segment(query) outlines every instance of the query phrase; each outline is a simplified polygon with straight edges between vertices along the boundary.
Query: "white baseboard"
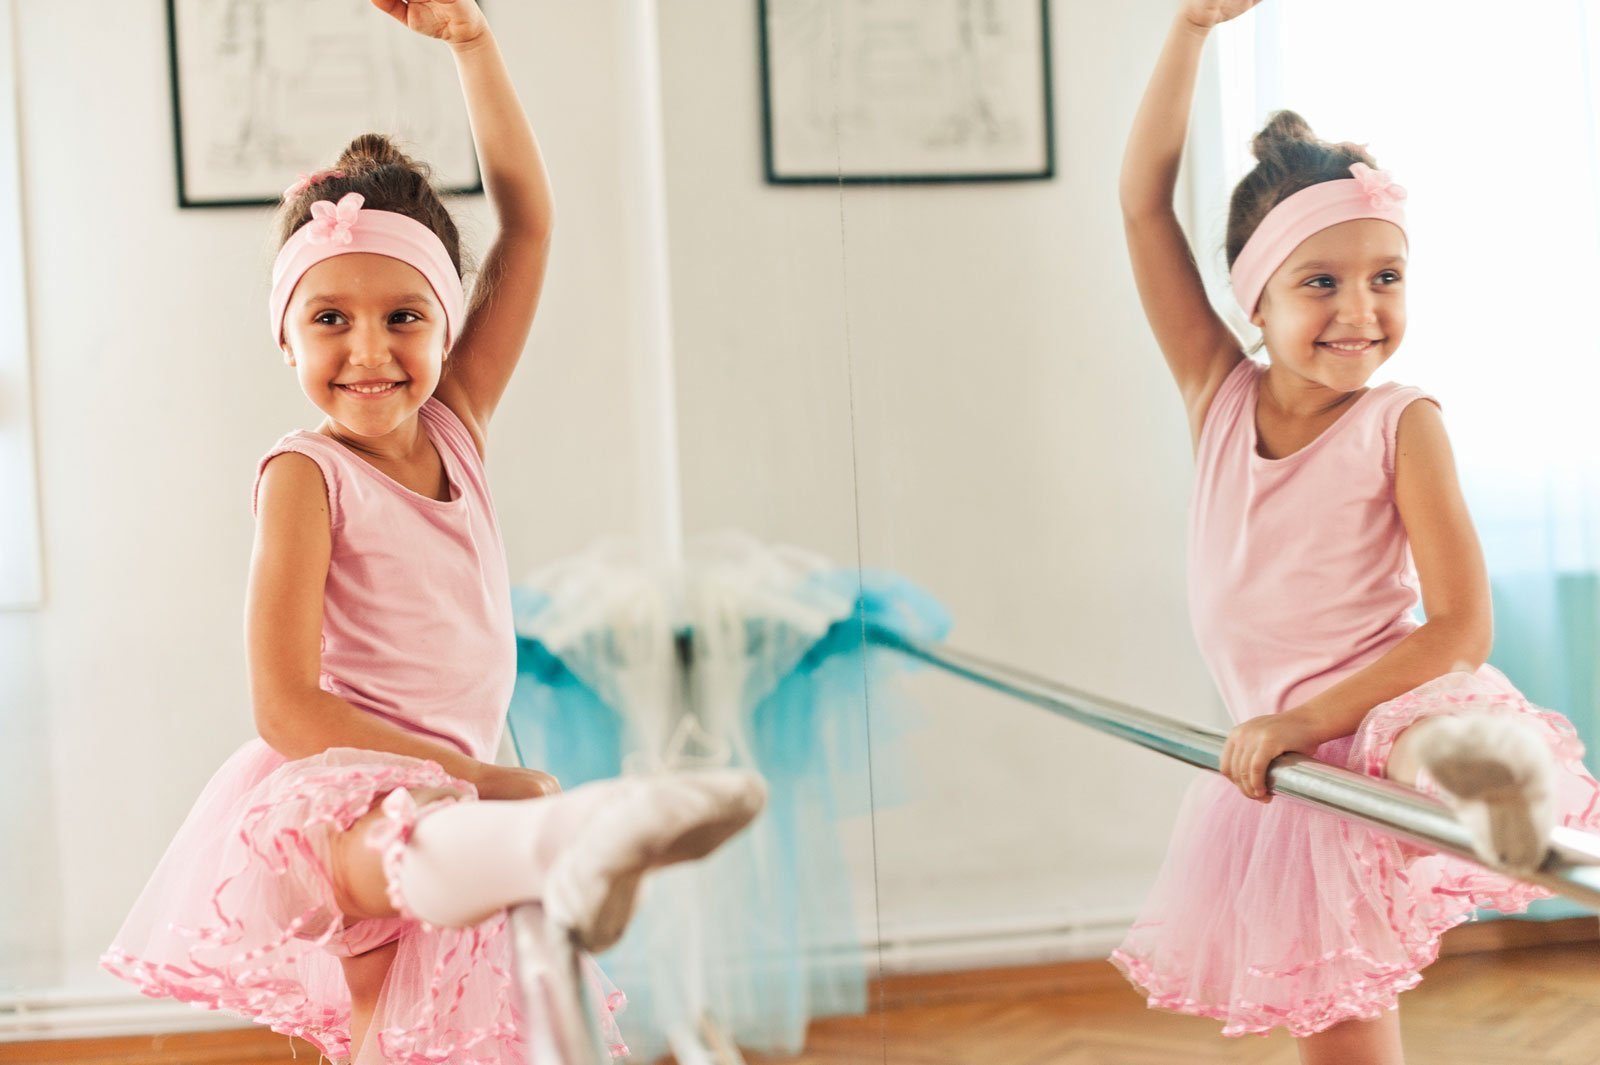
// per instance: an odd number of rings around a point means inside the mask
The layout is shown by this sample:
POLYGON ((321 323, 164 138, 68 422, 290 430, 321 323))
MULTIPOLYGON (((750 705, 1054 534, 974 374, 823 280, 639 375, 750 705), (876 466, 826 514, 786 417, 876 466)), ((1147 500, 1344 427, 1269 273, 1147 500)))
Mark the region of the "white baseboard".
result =
POLYGON ((169 999, 148 998, 131 989, 125 993, 85 992, 66 989, 50 989, 0 995, 0 1043, 36 1040, 88 1038, 230 1029, 243 1026, 239 1016, 169 999))
MULTIPOLYGON (((1006 918, 885 924, 876 943, 868 944, 867 961, 871 975, 972 970, 1102 958, 1118 943, 1133 920, 1133 913, 1107 910, 1098 912, 1032 914, 1006 918)), ((62 989, 0 993, 0 1042, 188 1032, 242 1027, 239 1016, 169 999, 147 998, 130 989, 127 993, 62 989)))
POLYGON ((1078 960, 1103 959, 1123 938, 1136 917, 1133 910, 1103 909, 1090 911, 1036 913, 1000 918, 975 918, 957 921, 886 925, 881 930, 877 951, 879 959, 878 972, 884 975, 926 972, 943 972, 1047 964, 1078 960))

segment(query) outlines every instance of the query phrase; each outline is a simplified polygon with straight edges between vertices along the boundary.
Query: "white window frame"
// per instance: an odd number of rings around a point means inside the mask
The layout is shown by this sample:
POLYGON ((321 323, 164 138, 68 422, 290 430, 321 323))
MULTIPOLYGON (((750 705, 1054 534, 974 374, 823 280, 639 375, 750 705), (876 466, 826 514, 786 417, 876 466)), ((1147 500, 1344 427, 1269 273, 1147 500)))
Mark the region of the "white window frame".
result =
POLYGON ((1277 58, 1272 44, 1282 30, 1273 5, 1262 5, 1244 17, 1217 28, 1202 55, 1185 156, 1191 239, 1197 264, 1213 306, 1247 348, 1260 338, 1260 332, 1248 321, 1233 299, 1223 247, 1226 235, 1230 191, 1255 164, 1248 148, 1265 100, 1273 98, 1276 88, 1277 58))
POLYGON ((43 584, 38 479, 36 455, 21 186, 15 20, 13 0, 0 0, 0 611, 36 610, 43 605, 43 584))

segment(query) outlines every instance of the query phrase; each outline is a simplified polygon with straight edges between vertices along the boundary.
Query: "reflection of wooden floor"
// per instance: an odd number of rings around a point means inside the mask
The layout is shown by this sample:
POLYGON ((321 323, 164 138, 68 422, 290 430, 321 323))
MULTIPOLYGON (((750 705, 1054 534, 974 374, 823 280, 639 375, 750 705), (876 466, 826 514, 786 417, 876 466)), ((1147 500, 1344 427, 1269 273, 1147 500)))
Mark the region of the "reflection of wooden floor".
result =
MULTIPOLYGON (((889 979, 875 989, 876 1012, 866 1017, 823 1020, 811 1025, 807 1053, 797 1058, 750 1058, 750 1065, 1129 1065, 1296 1065, 1293 1040, 1282 1034, 1223 1040, 1216 1023, 1149 1009, 1104 961, 1031 968, 889 979)), ((1600 948, 1593 918, 1540 924, 1500 921, 1462 927, 1446 935, 1446 952, 1457 951, 1429 967, 1420 986, 1400 996, 1409 1065, 1600 1065, 1600 948)), ((0 1063, 93 1065, 314 1065, 318 1055, 305 1042, 291 1041, 260 1027, 170 1036, 0 1044, 0 1063)))
MULTIPOLYGON (((751 1065, 1078 1065, 1294 1065, 1298 1060, 1293 1039, 1280 1031, 1269 1036, 1222 1039, 1218 1023, 1150 1009, 1107 963, 1042 968, 1040 984, 1026 991, 1014 977, 998 979, 995 990, 913 996, 866 1017, 818 1021, 809 1028, 807 1053, 797 1058, 750 1057, 751 1065), (1058 986, 1046 986, 1043 973, 1055 972, 1058 986)), ((1401 995, 1401 1017, 1409 1065, 1600 1065, 1600 943, 1588 942, 1455 955, 1436 961, 1418 987, 1401 995)))

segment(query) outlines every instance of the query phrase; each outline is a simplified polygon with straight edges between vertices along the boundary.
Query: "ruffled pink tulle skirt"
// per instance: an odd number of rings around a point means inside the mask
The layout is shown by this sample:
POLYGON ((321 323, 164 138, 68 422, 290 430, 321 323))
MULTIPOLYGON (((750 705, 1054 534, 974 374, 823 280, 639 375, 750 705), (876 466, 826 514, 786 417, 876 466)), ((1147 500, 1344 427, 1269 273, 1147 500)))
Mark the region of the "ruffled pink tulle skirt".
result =
MULTIPOLYGON (((1149 1006, 1220 1020, 1224 1036, 1259 1034, 1280 1026, 1299 1038, 1353 1018, 1374 1018, 1397 1006, 1397 995, 1421 982, 1420 970, 1437 958, 1440 935, 1484 907, 1514 914, 1554 893, 1495 874, 1465 860, 1436 854, 1293 800, 1252 801, 1223 777, 1204 773, 1186 793, 1165 862, 1134 926, 1109 959, 1147 995, 1149 1006)), ((1582 765, 1583 746, 1566 718, 1530 704, 1499 671, 1485 665, 1477 674, 1450 673, 1373 709, 1354 735, 1323 744, 1317 758, 1371 776, 1381 776, 1400 731, 1423 717, 1473 710, 1522 715, 1540 725, 1557 759, 1560 822, 1600 831, 1600 786, 1582 765)), ((1437 796, 1437 786, 1423 774, 1418 789, 1437 796)))
MULTIPOLYGON (((351 1002, 340 959, 399 940, 356 1065, 524 1065, 527 1059, 520 995, 514 981, 511 934, 505 911, 468 929, 438 928, 408 916, 347 922, 336 906, 329 861, 332 834, 347 828, 386 793, 383 823, 374 827, 375 842, 387 842, 386 865, 391 865, 419 811, 400 788, 447 787, 462 792, 462 801, 477 801, 476 787, 448 774, 438 763, 385 752, 336 747, 313 757, 289 761, 258 738, 250 740, 229 758, 205 787, 100 963, 144 993, 237 1013, 312 1044, 335 1062, 350 1058, 351 1002)), ((599 1022, 615 1057, 627 1053, 612 1015, 625 1001, 590 959, 585 959, 591 999, 604 1007, 599 1022)))

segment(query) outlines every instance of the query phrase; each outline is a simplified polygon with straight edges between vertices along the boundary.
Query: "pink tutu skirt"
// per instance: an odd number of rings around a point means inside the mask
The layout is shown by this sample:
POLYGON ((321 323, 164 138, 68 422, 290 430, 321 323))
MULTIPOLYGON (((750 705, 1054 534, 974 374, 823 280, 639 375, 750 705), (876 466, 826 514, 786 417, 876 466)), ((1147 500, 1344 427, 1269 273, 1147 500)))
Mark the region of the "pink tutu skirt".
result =
MULTIPOLYGON (((99 964, 150 997, 165 997, 240 1014, 279 1032, 304 1039, 336 1062, 350 1058, 351 1001, 339 959, 399 941, 356 1065, 524 1065, 523 1010, 514 977, 511 934, 505 911, 469 928, 439 928, 407 916, 346 922, 335 902, 329 859, 332 833, 346 829, 388 791, 383 823, 373 827, 374 844, 383 844, 386 868, 398 856, 418 812, 405 787, 448 787, 476 802, 476 787, 451 776, 437 762, 384 752, 341 747, 291 762, 259 739, 249 740, 226 761, 206 786, 99 964)), ((612 1015, 625 1001, 590 959, 585 959, 591 999, 602 1006, 600 1025, 615 1057, 627 1053, 612 1015)))
MULTIPOLYGON (((1453 856, 1443 856, 1290 799, 1275 797, 1268 805, 1248 799, 1227 779, 1207 773, 1193 783, 1185 797, 1166 858, 1136 923, 1109 960, 1147 995, 1149 1006, 1220 1020, 1224 1036, 1263 1034, 1279 1026, 1300 1038, 1350 1019, 1373 1019, 1396 1007, 1398 994, 1421 982, 1420 970, 1436 959, 1442 932, 1471 918, 1478 906, 1515 914, 1553 892, 1496 874, 1453 856)), ((1381 776, 1400 731, 1424 717, 1473 710, 1522 715, 1539 725, 1556 757, 1560 824, 1600 831, 1600 786, 1582 765, 1583 745, 1565 717, 1530 704, 1499 671, 1485 665, 1477 674, 1450 673, 1373 709, 1354 735, 1323 744, 1317 758, 1373 777, 1381 776)), ((1418 789, 1437 796, 1437 786, 1422 773, 1418 789)))

